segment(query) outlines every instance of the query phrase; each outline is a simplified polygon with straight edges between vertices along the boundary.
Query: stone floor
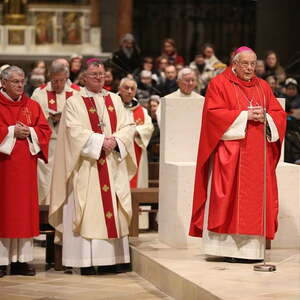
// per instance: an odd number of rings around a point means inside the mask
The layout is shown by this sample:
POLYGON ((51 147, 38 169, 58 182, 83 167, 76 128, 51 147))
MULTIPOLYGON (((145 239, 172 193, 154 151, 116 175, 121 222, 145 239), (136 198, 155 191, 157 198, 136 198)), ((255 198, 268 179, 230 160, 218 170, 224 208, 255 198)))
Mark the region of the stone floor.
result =
POLYGON ((13 276, 6 276, 0 279, 0 300, 29 300, 33 299, 42 300, 65 300, 69 299, 76 300, 101 300, 105 299, 110 300, 142 300, 172 299, 135 273, 131 272, 115 275, 81 276, 78 274, 65 274, 62 272, 57 272, 52 269, 45 271, 44 259, 45 249, 40 247, 35 247, 35 257, 34 264, 38 273, 35 277, 13 276))
POLYGON ((228 263, 217 257, 207 258, 201 247, 186 249, 174 249, 160 242, 157 234, 147 234, 135 239, 131 239, 132 251, 132 258, 133 270, 163 291, 177 300, 214 300, 218 299, 227 300, 300 300, 300 253, 299 249, 272 249, 266 251, 266 261, 276 266, 277 268, 276 272, 257 272, 253 270, 254 264, 228 263))

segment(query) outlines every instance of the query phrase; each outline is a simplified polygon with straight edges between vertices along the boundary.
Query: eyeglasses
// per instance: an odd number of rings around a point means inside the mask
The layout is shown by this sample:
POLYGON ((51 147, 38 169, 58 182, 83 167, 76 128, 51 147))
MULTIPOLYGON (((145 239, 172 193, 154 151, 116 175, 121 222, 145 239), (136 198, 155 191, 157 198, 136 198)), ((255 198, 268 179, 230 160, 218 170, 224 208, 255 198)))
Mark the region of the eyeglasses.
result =
POLYGON ((67 80, 67 78, 63 78, 65 79, 54 79, 50 80, 52 84, 63 83, 65 83, 67 80))
POLYGON ((240 66, 244 68, 247 68, 249 65, 251 68, 255 68, 256 64, 256 61, 248 62, 244 61, 240 61, 242 62, 239 62, 240 66))
POLYGON ((88 76, 92 78, 97 78, 98 77, 102 78, 106 77, 106 74, 104 73, 87 73, 88 76))
POLYGON ((194 83, 198 80, 194 79, 182 79, 182 82, 187 83, 194 83))
POLYGON ((24 85, 25 84, 25 80, 6 80, 12 83, 10 84, 16 85, 20 85, 18 84, 24 85))
POLYGON ((131 86, 123 85, 122 88, 123 90, 128 91, 135 91, 136 89, 136 87, 135 86, 131 86))

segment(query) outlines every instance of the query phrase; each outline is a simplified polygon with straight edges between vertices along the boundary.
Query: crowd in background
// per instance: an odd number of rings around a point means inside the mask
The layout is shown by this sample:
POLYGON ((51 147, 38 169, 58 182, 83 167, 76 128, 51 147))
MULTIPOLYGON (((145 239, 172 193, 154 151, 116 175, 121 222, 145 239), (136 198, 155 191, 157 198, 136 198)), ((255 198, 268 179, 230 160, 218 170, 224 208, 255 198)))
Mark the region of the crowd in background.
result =
MULTIPOLYGON (((188 62, 177 52, 175 40, 168 38, 162 42, 161 55, 155 58, 148 56, 144 56, 137 46, 133 35, 128 33, 122 38, 119 49, 113 53, 112 59, 104 61, 106 76, 104 89, 117 93, 120 80, 125 77, 129 77, 133 79, 137 82, 137 92, 136 97, 140 104, 147 108, 155 127, 154 134, 149 146, 155 152, 159 143, 159 131, 156 118, 156 110, 160 102, 160 98, 172 93, 178 89, 177 80, 177 75, 180 70, 185 67, 189 67, 195 71, 197 75, 197 86, 195 92, 204 96, 208 85, 211 79, 225 70, 227 65, 217 58, 215 46, 211 44, 204 44, 192 61, 188 62)), ((286 141, 285 146, 285 162, 300 163, 300 100, 299 85, 296 79, 288 77, 284 69, 280 64, 278 54, 271 50, 265 54, 264 58, 258 58, 255 71, 257 76, 266 80, 269 84, 275 96, 286 99, 287 125, 286 141)), ((41 60, 34 63, 30 72, 27 76, 25 90, 29 97, 33 94, 34 89, 47 81, 47 66, 45 62, 41 60)), ((83 85, 81 75, 82 68, 84 63, 82 56, 74 54, 69 60, 70 80, 79 85, 83 85)), ((4 65, 0 68, 0 72, 8 66, 4 65)))

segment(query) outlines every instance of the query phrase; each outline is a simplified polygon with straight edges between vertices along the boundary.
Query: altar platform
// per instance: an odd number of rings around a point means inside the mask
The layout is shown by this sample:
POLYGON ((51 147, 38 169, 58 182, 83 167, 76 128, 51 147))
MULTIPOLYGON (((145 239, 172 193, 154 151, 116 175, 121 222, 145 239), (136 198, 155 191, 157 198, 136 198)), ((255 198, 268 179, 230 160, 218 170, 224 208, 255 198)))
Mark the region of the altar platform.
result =
POLYGON ((207 260, 201 249, 201 241, 199 238, 199 247, 186 249, 174 249, 158 241, 158 233, 148 233, 139 235, 139 238, 131 238, 132 266, 134 271, 171 297, 177 300, 210 300, 214 299, 231 300, 300 300, 300 256, 299 249, 274 249, 266 251, 267 263, 271 263, 276 265, 277 271, 268 273, 253 271, 253 264, 227 263, 217 258, 207 260))

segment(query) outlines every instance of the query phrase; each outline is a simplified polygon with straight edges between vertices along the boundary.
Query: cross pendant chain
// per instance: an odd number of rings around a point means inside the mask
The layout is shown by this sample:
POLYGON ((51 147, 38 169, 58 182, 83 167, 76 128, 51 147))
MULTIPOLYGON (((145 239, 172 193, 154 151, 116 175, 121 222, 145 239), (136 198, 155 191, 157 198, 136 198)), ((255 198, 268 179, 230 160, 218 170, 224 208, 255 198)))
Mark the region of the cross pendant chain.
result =
MULTIPOLYGON (((93 109, 93 113, 94 112, 97 114, 98 118, 99 119, 100 119, 99 114, 98 114, 96 106, 92 97, 88 97, 88 99, 89 99, 93 109)), ((105 127, 105 124, 102 119, 97 125, 99 128, 100 129, 101 129, 102 131, 103 127, 105 127)), ((102 114, 102 118, 103 118, 104 110, 103 110, 102 114)))
POLYGON ((253 108, 252 101, 253 103, 253 97, 250 101, 247 97, 247 99, 249 103, 249 104, 248 108, 251 109, 253 108))
POLYGON ((101 130, 103 128, 101 127, 105 127, 105 123, 102 121, 100 121, 98 125, 101 130))

